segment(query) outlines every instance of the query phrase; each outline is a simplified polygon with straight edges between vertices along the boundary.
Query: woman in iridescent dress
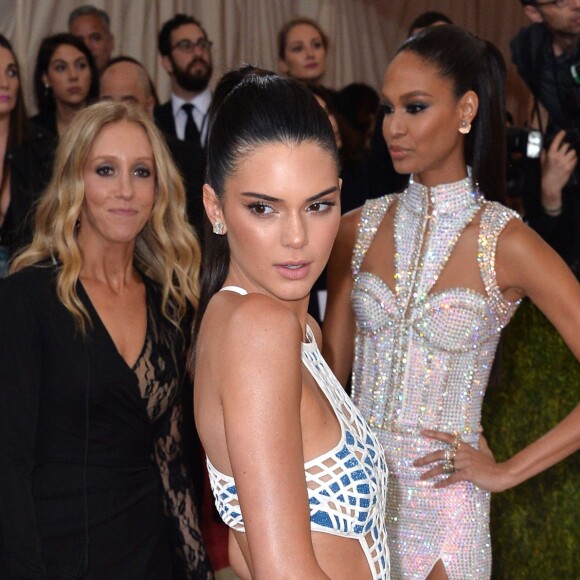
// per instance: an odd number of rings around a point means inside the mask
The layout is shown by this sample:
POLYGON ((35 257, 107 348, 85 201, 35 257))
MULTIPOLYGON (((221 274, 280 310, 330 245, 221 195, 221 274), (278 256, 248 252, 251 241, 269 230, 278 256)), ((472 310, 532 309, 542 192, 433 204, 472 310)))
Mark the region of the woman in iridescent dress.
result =
POLYGON ((468 579, 490 578, 489 492, 510 488, 550 466, 576 450, 580 440, 580 406, 547 434, 503 463, 496 463, 480 432, 481 406, 499 336, 523 297, 528 296, 553 323, 578 359, 580 355, 580 286, 559 256, 510 210, 500 204, 505 189, 504 124, 503 93, 505 65, 497 48, 450 24, 426 30, 403 43, 386 72, 383 88, 385 116, 383 131, 397 172, 413 174, 405 192, 367 201, 364 207, 344 216, 329 267, 329 300, 324 329, 324 354, 339 379, 345 385, 352 367, 353 398, 384 446, 390 472, 387 519, 393 578, 468 579))

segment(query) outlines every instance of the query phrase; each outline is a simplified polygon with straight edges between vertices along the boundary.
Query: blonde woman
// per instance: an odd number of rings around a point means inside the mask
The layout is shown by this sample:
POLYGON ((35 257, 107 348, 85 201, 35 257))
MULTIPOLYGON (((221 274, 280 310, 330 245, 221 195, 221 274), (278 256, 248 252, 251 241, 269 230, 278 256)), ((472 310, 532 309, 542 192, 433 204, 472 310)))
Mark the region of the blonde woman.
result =
POLYGON ((182 394, 189 384, 183 370, 183 355, 189 333, 186 328, 197 305, 197 277, 200 259, 199 244, 186 220, 183 185, 158 131, 142 113, 122 103, 101 103, 80 111, 58 147, 53 178, 37 209, 34 242, 17 257, 0 289, 0 513, 4 561, 0 566, 0 577, 186 578, 208 578, 212 576, 204 551, 188 477, 182 459, 182 394))
POLYGON ((298 16, 285 23, 278 32, 278 66, 281 73, 303 83, 316 86, 321 84, 322 79, 326 73, 329 39, 321 27, 316 21, 306 17, 298 16))

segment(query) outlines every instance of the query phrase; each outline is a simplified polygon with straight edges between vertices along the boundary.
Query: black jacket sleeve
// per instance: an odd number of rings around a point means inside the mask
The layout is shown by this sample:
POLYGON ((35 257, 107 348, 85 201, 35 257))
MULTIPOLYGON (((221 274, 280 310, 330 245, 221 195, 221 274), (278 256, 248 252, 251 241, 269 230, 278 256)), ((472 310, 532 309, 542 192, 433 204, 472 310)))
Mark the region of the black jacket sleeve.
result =
POLYGON ((0 578, 37 579, 46 578, 46 572, 42 557, 42 547, 38 532, 32 488, 32 477, 35 467, 35 445, 42 371, 41 330, 35 307, 35 302, 17 277, 11 276, 0 283, 0 551, 0 578))

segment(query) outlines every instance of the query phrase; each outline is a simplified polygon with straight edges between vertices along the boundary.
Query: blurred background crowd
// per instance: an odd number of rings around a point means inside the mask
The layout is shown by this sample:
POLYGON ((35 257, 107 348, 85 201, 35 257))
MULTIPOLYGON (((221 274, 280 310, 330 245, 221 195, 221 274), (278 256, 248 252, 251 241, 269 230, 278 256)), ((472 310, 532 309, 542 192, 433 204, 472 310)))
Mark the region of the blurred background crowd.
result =
MULTIPOLYGON (((399 44, 417 28, 450 21, 497 45, 504 55, 508 71, 506 103, 510 115, 506 122, 512 129, 507 145, 510 159, 508 205, 519 211, 533 228, 557 250, 576 273, 580 274, 580 187, 578 183, 577 152, 580 141, 580 1, 542 2, 510 0, 159 0, 100 0, 87 7, 74 0, 0 0, 0 156, 3 160, 0 181, 0 277, 6 274, 9 256, 32 239, 31 209, 50 179, 55 148, 77 111, 96 100, 130 101, 141 107, 163 132, 171 152, 184 177, 190 222, 200 234, 203 226, 201 187, 204 177, 204 154, 213 87, 224 72, 245 62, 283 73, 307 84, 331 119, 341 157, 343 212, 355 208, 369 198, 403 189, 407 177, 395 175, 382 139, 379 105, 383 73, 399 44), (542 4, 569 11, 576 19, 564 24, 540 19, 542 4)), ((563 349, 531 306, 515 318, 504 349, 503 392, 491 390, 486 420, 498 428, 489 431, 497 443, 520 447, 521 426, 505 427, 497 410, 518 404, 530 408, 510 388, 526 376, 537 385, 552 377, 558 385, 549 401, 536 425, 540 431, 563 415, 577 397, 578 364, 560 354, 563 349), (522 337, 532 329, 538 336, 534 353, 522 337), (543 365, 544 375, 533 375, 543 365), (548 359, 539 365, 540 355, 548 359)), ((521 515, 525 507, 516 507, 513 518, 506 514, 516 497, 505 494, 500 505, 504 535, 497 532, 498 578, 503 565, 510 569, 511 554, 507 534, 514 533, 520 554, 537 519, 560 535, 553 562, 577 567, 578 524, 561 520, 575 515, 562 501, 578 480, 577 462, 560 467, 563 484, 551 487, 560 500, 545 500, 548 510, 560 501, 562 516, 548 515, 535 503, 533 513, 521 515)), ((222 529, 206 523, 206 542, 217 569, 226 562, 222 529)), ((324 277, 313 294, 311 312, 322 320, 325 306, 324 277)), ((532 497, 543 487, 522 489, 532 497)), ((535 398, 540 390, 529 390, 528 397, 535 398)), ((533 577, 524 570, 521 577, 533 577)))

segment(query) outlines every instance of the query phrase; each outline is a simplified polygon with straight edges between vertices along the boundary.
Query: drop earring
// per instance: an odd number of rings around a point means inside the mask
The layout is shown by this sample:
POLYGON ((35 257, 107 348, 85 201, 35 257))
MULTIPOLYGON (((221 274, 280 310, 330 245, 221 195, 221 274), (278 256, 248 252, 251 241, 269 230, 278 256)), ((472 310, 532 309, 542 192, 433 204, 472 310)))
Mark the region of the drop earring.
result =
POLYGON ((470 132, 471 128, 471 124, 464 120, 462 120, 460 126, 459 131, 461 134, 466 135, 470 132))
POLYGON ((225 231, 224 224, 220 222, 215 222, 213 225, 213 233, 217 235, 224 235, 225 231))

